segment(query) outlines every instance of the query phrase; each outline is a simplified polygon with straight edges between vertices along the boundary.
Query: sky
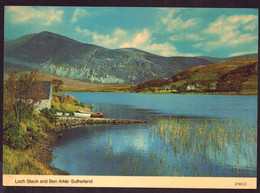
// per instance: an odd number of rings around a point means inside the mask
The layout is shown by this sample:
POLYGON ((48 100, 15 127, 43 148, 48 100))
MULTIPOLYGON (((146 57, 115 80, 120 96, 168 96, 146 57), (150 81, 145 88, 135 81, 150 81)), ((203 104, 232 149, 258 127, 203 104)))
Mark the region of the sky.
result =
POLYGON ((202 8, 158 8, 104 7, 44 7, 22 6, 5 6, 4 38, 9 39, 14 39, 27 34, 38 33, 44 31, 48 31, 60 34, 84 43, 93 44, 111 49, 126 48, 137 48, 155 54, 163 56, 206 56, 223 58, 253 53, 258 53, 258 9, 202 8))

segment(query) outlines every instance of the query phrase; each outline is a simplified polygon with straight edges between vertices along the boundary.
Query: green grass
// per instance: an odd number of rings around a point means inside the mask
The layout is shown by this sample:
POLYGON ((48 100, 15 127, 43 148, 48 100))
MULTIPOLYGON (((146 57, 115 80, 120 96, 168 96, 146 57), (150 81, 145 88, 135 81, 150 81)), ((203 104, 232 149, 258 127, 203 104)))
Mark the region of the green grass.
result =
POLYGON ((53 93, 53 99, 51 103, 52 107, 52 110, 60 112, 74 112, 78 110, 83 110, 90 111, 90 109, 81 103, 80 102, 79 100, 69 95, 59 94, 55 93, 54 95, 53 93))
POLYGON ((53 174, 46 166, 39 161, 33 158, 33 154, 31 150, 22 151, 16 150, 14 150, 5 145, 3 147, 3 174, 7 174, 34 175, 39 175, 37 174, 45 175, 49 175, 53 174))
POLYGON ((69 86, 64 85, 61 90, 61 91, 72 92, 131 92, 133 85, 96 85, 96 87, 88 88, 80 88, 69 86))

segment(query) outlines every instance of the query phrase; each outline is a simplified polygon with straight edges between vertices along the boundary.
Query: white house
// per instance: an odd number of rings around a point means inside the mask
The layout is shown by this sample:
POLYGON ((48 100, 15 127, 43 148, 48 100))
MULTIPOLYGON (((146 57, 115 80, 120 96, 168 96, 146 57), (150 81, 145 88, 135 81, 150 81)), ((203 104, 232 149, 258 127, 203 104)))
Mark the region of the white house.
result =
POLYGON ((51 107, 52 93, 52 89, 51 82, 49 81, 42 81, 40 85, 40 87, 42 90, 44 94, 44 95, 40 103, 36 106, 35 110, 38 111, 42 110, 42 109, 46 108, 50 109, 51 107))
POLYGON ((165 86, 165 90, 171 90, 172 88, 172 86, 167 85, 169 86, 165 86))
POLYGON ((189 85, 188 85, 186 90, 189 91, 194 91, 196 89, 195 86, 196 85, 191 85, 193 84, 189 85))

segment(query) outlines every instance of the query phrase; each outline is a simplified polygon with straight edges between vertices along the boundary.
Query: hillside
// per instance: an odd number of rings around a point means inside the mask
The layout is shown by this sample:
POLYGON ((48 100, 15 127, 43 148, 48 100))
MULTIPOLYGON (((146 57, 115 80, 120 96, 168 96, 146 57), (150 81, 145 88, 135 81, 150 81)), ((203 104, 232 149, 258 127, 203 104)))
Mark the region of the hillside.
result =
POLYGON ((6 70, 14 65, 30 69, 37 69, 43 72, 68 78, 80 80, 91 83, 116 84, 138 84, 145 81, 157 78, 160 79, 168 78, 181 71, 195 66, 211 64, 219 60, 200 57, 164 57, 156 55, 136 49, 132 48, 117 49, 113 50, 90 44, 82 43, 61 35, 45 31, 37 34, 31 34, 12 40, 4 40, 4 68, 6 70))
POLYGON ((221 63, 237 60, 247 60, 254 59, 258 58, 258 54, 248 54, 246 55, 236 56, 228 58, 216 58, 204 56, 198 57, 201 58, 205 59, 209 61, 213 64, 214 63, 221 63))
MULTIPOLYGON (((71 79, 64 77, 46 73, 41 73, 42 77, 42 81, 51 81, 54 79, 62 80, 63 81, 63 85, 62 85, 60 90, 63 91, 67 91, 86 92, 127 92, 131 90, 132 90, 133 85, 117 84, 118 85, 112 84, 100 84, 88 83, 83 81, 71 79)), ((18 74, 25 71, 30 71, 30 69, 26 68, 22 69, 18 67, 20 66, 12 65, 10 63, 11 68, 6 69, 4 73, 4 80, 7 80, 9 77, 9 72, 13 70, 16 70, 18 74)))
MULTIPOLYGON (((90 88, 94 88, 98 86, 98 84, 89 83, 78 80, 75 80, 64 77, 51 74, 42 72, 41 74, 42 76, 42 80, 45 81, 51 81, 54 79, 62 80, 66 88, 87 89, 90 88)), ((20 67, 16 65, 8 64, 10 67, 11 68, 7 68, 4 73, 4 80, 7 80, 9 76, 10 75, 8 75, 10 71, 15 70, 19 72, 17 73, 24 71, 30 71, 30 69, 29 68, 25 68, 21 69, 20 67)))
POLYGON ((258 82, 258 59, 244 59, 246 60, 237 59, 235 60, 226 62, 218 64, 214 64, 205 66, 199 66, 188 69, 178 73, 167 80, 163 80, 155 79, 139 84, 135 86, 134 91, 143 92, 152 88, 157 91, 164 90, 166 86, 170 90, 177 90, 181 92, 189 91, 200 92, 235 92, 253 94, 257 94, 258 82), (191 86, 188 88, 189 84, 191 86))

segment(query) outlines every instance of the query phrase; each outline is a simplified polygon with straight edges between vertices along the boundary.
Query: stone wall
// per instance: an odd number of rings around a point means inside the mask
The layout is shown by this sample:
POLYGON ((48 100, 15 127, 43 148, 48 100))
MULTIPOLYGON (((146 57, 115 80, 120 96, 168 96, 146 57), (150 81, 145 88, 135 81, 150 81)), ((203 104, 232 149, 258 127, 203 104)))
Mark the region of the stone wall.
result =
POLYGON ((72 127, 82 126, 86 125, 103 124, 126 124, 143 123, 147 123, 147 121, 139 120, 134 120, 116 119, 98 118, 85 118, 67 117, 59 117, 56 123, 56 126, 60 129, 64 129, 72 127))

